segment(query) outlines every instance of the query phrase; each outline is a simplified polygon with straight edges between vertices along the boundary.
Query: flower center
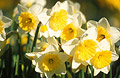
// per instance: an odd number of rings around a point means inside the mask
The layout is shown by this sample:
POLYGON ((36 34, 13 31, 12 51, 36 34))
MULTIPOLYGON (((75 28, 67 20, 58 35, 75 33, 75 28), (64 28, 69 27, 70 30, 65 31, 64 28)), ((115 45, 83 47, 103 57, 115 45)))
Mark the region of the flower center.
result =
POLYGON ((48 44, 46 44, 41 47, 41 51, 45 51, 45 50, 48 46, 48 44))
POLYGON ((60 37, 63 39, 67 41, 76 37, 77 35, 77 31, 73 24, 71 23, 66 26, 65 27, 62 32, 60 37))
POLYGON ((55 31, 60 30, 61 30, 66 26, 68 17, 68 14, 65 10, 61 9, 60 12, 56 12, 51 16, 49 25, 51 29, 55 31))
POLYGON ((94 56, 96 52, 97 44, 95 41, 91 40, 84 40, 83 42, 79 44, 76 52, 75 53, 75 58, 81 61, 86 61, 93 57, 94 56))
POLYGON ((25 12, 21 13, 21 14, 18 19, 19 21, 19 25, 22 29, 26 31, 30 31, 30 30, 34 29, 35 25, 36 25, 36 21, 34 17, 31 13, 25 12))
POLYGON ((0 34, 2 34, 4 29, 3 24, 4 26, 4 21, 3 23, 0 19, 0 34))
POLYGON ((110 51, 99 51, 101 52, 97 52, 95 55, 91 60, 92 61, 90 61, 92 65, 94 65, 95 68, 99 69, 103 68, 107 66, 111 63, 111 59, 112 55, 110 51))
POLYGON ((47 26, 43 25, 44 26, 40 26, 40 31, 44 33, 44 32, 48 31, 47 26))
POLYGON ((105 38, 110 42, 110 39, 111 35, 102 27, 98 27, 97 30, 98 32, 97 41, 99 41, 99 42, 105 38))
POLYGON ((42 63, 41 61, 42 68, 43 66, 44 71, 52 71, 56 69, 60 66, 60 61, 61 61, 58 55, 56 54, 46 54, 43 58, 42 63))

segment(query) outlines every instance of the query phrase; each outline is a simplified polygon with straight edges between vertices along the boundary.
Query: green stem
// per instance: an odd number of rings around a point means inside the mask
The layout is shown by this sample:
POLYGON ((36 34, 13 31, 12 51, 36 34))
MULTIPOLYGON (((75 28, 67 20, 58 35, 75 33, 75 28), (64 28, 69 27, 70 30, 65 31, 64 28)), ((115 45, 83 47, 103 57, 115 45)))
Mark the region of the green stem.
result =
MULTIPOLYGON (((31 52, 35 51, 34 50, 34 48, 36 45, 37 38, 39 30, 41 23, 40 21, 39 23, 36 30, 34 39, 31 52)), ((31 66, 32 62, 30 62, 30 64, 28 66, 28 70, 27 75, 28 73, 28 78, 32 75, 32 72, 29 70, 33 70, 31 69, 32 67, 31 66)))
POLYGON ((89 67, 91 71, 91 78, 94 78, 94 71, 93 67, 89 65, 89 67))
POLYGON ((30 45, 29 47, 30 43, 30 34, 28 32, 28 36, 27 47, 27 53, 31 52, 29 51, 30 49, 30 45))
POLYGON ((110 63, 110 78, 112 78, 112 67, 110 63))
POLYGON ((103 73, 103 78, 105 78, 105 73, 103 73))
POLYGON ((85 71, 81 70, 82 78, 84 78, 84 72, 85 71))
POLYGON ((38 35, 39 30, 41 23, 40 21, 39 23, 36 30, 34 39, 31 52, 35 51, 34 50, 35 45, 36 47, 36 43, 38 35))

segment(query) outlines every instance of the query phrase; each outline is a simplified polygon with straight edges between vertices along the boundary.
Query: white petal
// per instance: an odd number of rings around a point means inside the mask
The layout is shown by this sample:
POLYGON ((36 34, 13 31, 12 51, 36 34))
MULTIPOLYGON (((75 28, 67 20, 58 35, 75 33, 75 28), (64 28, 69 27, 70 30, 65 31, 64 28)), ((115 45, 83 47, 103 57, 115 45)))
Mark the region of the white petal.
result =
POLYGON ((84 40, 89 39, 96 40, 97 36, 97 29, 94 27, 89 28, 85 33, 84 33, 82 37, 83 39, 84 40))
POLYGON ((20 4, 18 4, 17 7, 20 14, 23 12, 27 12, 28 8, 25 7, 20 4))
POLYGON ((2 20, 5 24, 4 27, 7 28, 10 26, 11 26, 12 22, 13 21, 9 18, 4 16, 3 15, 2 20))
POLYGON ((35 29, 32 29, 30 32, 30 34, 33 38, 35 35, 35 31, 36 33, 35 29))
POLYGON ((116 52, 115 50, 113 53, 112 51, 112 56, 111 60, 114 61, 118 60, 119 56, 116 52))
POLYGON ((53 51, 58 52, 57 48, 56 47, 56 46, 51 44, 51 45, 48 46, 45 50, 45 52, 49 52, 53 51))
POLYGON ((56 37, 48 37, 48 44, 53 44, 58 45, 58 41, 54 38, 56 37))
POLYGON ((96 76, 100 71, 100 69, 98 69, 94 68, 94 76, 96 76))
POLYGON ((98 23, 98 26, 100 26, 107 30, 108 34, 110 31, 110 27, 109 23, 106 18, 101 18, 98 23))
POLYGON ((54 74, 54 72, 50 71, 52 72, 45 72, 45 74, 46 78, 52 78, 52 77, 54 74))
POLYGON ((0 10, 0 20, 1 20, 3 15, 2 10, 0 10))
POLYGON ((61 59, 63 62, 67 61, 69 56, 66 54, 62 52, 61 52, 58 54, 61 59))
POLYGON ((81 13, 82 23, 83 24, 87 23, 86 22, 86 19, 84 14, 81 12, 79 13, 81 13))
POLYGON ((28 11, 29 11, 34 15, 36 16, 42 11, 43 7, 41 5, 35 4, 31 6, 28 11))
POLYGON ((78 43, 78 39, 76 38, 71 40, 70 40, 66 42, 66 43, 62 45, 62 49, 65 50, 63 51, 70 55, 73 55, 77 47, 76 47, 78 43))
POLYGON ((6 32, 3 30, 2 34, 0 34, 0 41, 4 41, 6 38, 6 32))
POLYGON ((43 12, 39 14, 38 17, 39 21, 41 21, 44 26, 48 21, 50 17, 51 16, 48 16, 46 12, 43 12))
POLYGON ((77 62, 76 62, 74 58, 73 57, 72 65, 72 69, 76 69, 82 64, 77 62))
POLYGON ((119 40, 120 40, 120 32, 117 28, 113 27, 110 27, 110 33, 112 42, 115 43, 119 40))
POLYGON ((40 69, 39 68, 38 64, 37 62, 35 69, 36 72, 42 73, 40 69))
POLYGON ((87 22, 87 28, 93 27, 97 27, 97 22, 92 20, 91 20, 87 22))
POLYGON ((110 66, 111 65, 107 66, 101 69, 101 71, 105 73, 105 74, 109 74, 108 73, 110 70, 110 66))
POLYGON ((82 24, 82 20, 81 13, 77 13, 73 15, 73 22, 74 26, 80 26, 81 28, 82 24))
POLYGON ((100 46, 101 50, 110 50, 110 44, 108 40, 106 39, 102 39, 104 40, 100 41, 99 46, 100 44, 99 48, 100 46))
POLYGON ((30 53, 26 53, 25 55, 28 59, 32 60, 37 53, 38 52, 32 52, 30 53))
POLYGON ((66 74, 66 67, 64 62, 62 63, 61 63, 60 67, 55 70, 55 74, 66 74))
POLYGON ((41 5, 44 6, 46 5, 46 0, 36 0, 36 3, 41 5))

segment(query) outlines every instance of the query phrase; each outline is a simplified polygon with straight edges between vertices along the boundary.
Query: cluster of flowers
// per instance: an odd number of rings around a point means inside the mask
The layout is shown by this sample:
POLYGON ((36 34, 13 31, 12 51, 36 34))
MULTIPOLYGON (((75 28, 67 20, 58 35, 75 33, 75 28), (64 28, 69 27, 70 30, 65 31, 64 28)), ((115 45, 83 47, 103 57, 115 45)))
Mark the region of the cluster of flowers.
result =
MULTIPOLYGON (((85 68, 88 64, 89 65, 93 66, 94 70, 94 76, 96 76, 100 71, 107 74, 109 72, 110 68, 110 63, 117 60, 119 56, 116 53, 115 48, 115 44, 120 38, 120 33, 118 29, 109 25, 109 23, 106 18, 102 18, 97 22, 92 20, 88 21, 86 21, 86 19, 84 15, 79 9, 80 9, 80 5, 78 3, 74 3, 68 0, 61 3, 59 1, 50 9, 45 8, 39 4, 34 4, 28 8, 20 4, 18 4, 17 9, 17 13, 15 17, 16 22, 19 24, 18 31, 21 34, 30 33, 31 36, 35 37, 35 33, 39 24, 41 24, 39 30, 38 35, 38 39, 42 40, 36 44, 36 48, 35 52, 26 53, 26 57, 31 60, 32 60, 32 63, 35 67, 35 71, 41 73, 39 74, 44 75, 48 78, 50 78, 55 74, 64 74, 66 73, 66 69, 65 62, 69 62, 73 72, 78 72, 81 68, 81 66, 85 68), (84 27, 86 24, 86 30, 84 27)), ((10 24, 11 20, 7 18, 3 18, 4 16, 2 18, 2 13, 0 10, 0 41, 4 41, 5 35, 4 29, 8 27, 11 23, 10 24)))

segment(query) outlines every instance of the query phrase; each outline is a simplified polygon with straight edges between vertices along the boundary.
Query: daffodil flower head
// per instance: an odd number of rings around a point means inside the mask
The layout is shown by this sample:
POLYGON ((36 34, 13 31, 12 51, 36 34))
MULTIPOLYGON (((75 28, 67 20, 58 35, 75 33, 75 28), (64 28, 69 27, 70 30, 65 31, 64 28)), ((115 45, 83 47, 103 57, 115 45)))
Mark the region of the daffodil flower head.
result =
POLYGON ((56 12, 51 16, 49 25, 51 29, 55 30, 53 31, 62 30, 67 24, 68 14, 67 16, 68 13, 64 10, 62 9, 58 12, 56 12))
POLYGON ((112 44, 116 43, 120 38, 120 33, 118 29, 114 27, 110 27, 110 25, 106 18, 102 18, 98 21, 100 22, 92 21, 92 20, 87 23, 88 28, 93 27, 97 27, 97 33, 98 31, 97 40, 99 42, 105 39, 106 39, 112 44))
POLYGON ((62 2, 62 3, 58 1, 52 8, 49 12, 48 14, 50 17, 49 22, 48 20, 48 24, 49 28, 55 32, 62 31, 66 25, 68 25, 71 21, 71 20, 68 10, 69 9, 68 6, 68 2, 66 1, 62 2))
POLYGON ((0 56, 3 56, 1 55, 5 52, 1 50, 5 47, 6 43, 6 34, 5 29, 9 27, 10 27, 11 23, 12 25, 12 20, 4 16, 3 15, 2 10, 0 10, 0 56))
POLYGON ((33 30, 36 30, 37 26, 40 21, 39 20, 38 15, 42 13, 43 9, 43 7, 42 6, 37 4, 33 5, 29 8, 27 8, 19 4, 18 4, 17 8, 19 13, 16 15, 15 19, 17 23, 18 23, 20 28, 18 28, 18 31, 29 32, 30 32, 30 35, 32 31, 33 33, 33 30))
POLYGON ((81 13, 77 13, 73 15, 73 19, 71 23, 65 26, 61 33, 61 34, 60 38, 67 41, 72 39, 75 38, 82 36, 82 35, 84 32, 85 31, 81 28, 82 24, 82 20, 81 13))
POLYGON ((3 15, 2 11, 0 9, 0 41, 4 41, 6 39, 6 35, 5 28, 7 28, 12 24, 12 20, 4 16, 3 15))
POLYGON ((62 52, 59 52, 54 45, 49 45, 44 52, 38 53, 36 54, 37 58, 36 60, 35 58, 36 66, 35 64, 36 68, 35 66, 35 71, 40 73, 44 73, 47 78, 51 78, 54 74, 65 74, 66 72, 65 61, 67 61, 68 57, 68 55, 62 52))
POLYGON ((100 42, 98 46, 99 46, 99 48, 95 54, 95 55, 90 61, 91 65, 93 65, 94 71, 94 76, 95 76, 101 71, 107 74, 108 74, 108 73, 110 69, 110 64, 112 61, 116 61, 118 58, 118 54, 117 56, 116 52, 114 52, 110 51, 110 44, 108 40, 104 40, 100 42))
POLYGON ((56 46, 57 50, 59 50, 59 48, 58 41, 54 38, 56 37, 49 37, 48 36, 47 41, 40 42, 36 44, 36 51, 41 52, 45 51, 46 48, 50 45, 51 45, 51 44, 56 46))

